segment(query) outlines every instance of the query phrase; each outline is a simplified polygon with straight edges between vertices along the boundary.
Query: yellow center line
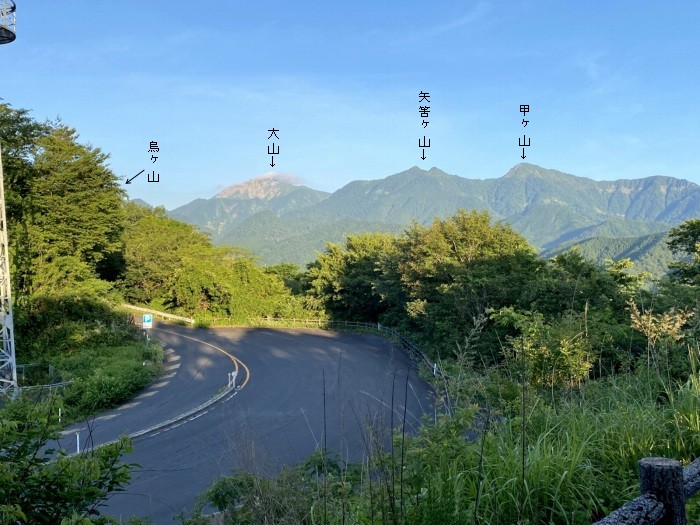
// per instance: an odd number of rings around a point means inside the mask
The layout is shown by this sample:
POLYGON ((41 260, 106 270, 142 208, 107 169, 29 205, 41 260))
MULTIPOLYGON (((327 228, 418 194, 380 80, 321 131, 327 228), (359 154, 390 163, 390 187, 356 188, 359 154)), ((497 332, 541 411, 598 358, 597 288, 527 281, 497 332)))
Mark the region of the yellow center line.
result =
POLYGON ((189 339, 211 347, 229 357, 233 362, 236 374, 239 372, 239 364, 245 371, 245 380, 239 386, 240 389, 244 388, 250 379, 250 371, 246 364, 242 361, 225 350, 215 345, 190 336, 184 335, 159 328, 152 328, 153 330, 157 330, 177 336, 189 339))

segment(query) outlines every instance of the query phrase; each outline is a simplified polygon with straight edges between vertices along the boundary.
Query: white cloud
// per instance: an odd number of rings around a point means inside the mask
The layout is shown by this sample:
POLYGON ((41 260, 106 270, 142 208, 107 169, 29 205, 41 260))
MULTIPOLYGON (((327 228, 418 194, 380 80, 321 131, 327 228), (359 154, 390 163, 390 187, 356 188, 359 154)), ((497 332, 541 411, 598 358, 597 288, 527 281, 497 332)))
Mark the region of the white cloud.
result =
POLYGON ((284 182, 295 185, 299 185, 306 184, 306 180, 290 173, 282 173, 278 172, 270 171, 259 177, 256 178, 261 179, 269 179, 274 180, 280 182, 284 182))

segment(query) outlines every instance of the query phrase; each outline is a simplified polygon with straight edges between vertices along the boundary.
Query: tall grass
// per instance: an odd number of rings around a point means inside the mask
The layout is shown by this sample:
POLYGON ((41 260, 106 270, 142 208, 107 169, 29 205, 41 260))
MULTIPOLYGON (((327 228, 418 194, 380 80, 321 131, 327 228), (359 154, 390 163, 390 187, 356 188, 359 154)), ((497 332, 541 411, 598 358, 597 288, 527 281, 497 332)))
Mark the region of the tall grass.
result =
MULTIPOLYGON (((509 393, 507 401, 500 400, 504 417, 491 419, 491 412, 463 406, 423 426, 415 436, 404 435, 398 423, 393 445, 403 454, 393 454, 377 440, 368 440, 373 446, 362 463, 351 467, 359 474, 350 477, 339 474, 351 466, 341 464, 338 471, 323 473, 323 483, 309 483, 308 471, 297 470, 295 475, 285 472, 285 492, 294 493, 302 506, 311 502, 308 515, 312 523, 337 524, 481 524, 486 525, 539 524, 591 524, 638 495, 637 461, 646 456, 666 456, 689 462, 700 454, 700 353, 696 347, 689 380, 672 386, 658 377, 651 382, 645 370, 588 382, 575 390, 563 390, 556 396, 531 389, 520 399, 521 407, 509 393)), ((691 501, 688 505, 688 522, 700 522, 700 506, 691 501)), ((483 381, 508 382, 508 378, 492 374, 483 381)), ((481 384, 486 390, 511 392, 486 384, 481 384)), ((258 491, 256 498, 266 497, 258 491)))

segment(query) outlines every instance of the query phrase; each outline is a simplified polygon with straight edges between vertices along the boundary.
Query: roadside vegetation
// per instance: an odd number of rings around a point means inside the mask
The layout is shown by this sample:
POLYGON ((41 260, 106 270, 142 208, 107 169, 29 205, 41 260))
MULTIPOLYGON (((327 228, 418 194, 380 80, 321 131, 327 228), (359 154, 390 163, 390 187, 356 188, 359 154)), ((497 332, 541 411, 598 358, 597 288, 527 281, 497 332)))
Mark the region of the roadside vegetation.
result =
MULTIPOLYGON (((117 405, 131 398, 159 373, 163 350, 143 340, 118 305, 128 302, 195 318, 200 326, 257 324, 261 318, 300 318, 377 323, 397 329, 417 344, 444 373, 436 379, 441 414, 414 435, 405 434, 399 421, 390 447, 384 447, 376 429, 366 428, 365 459, 349 465, 322 451, 271 479, 240 471, 215 482, 183 523, 208 523, 199 513, 208 505, 220 509, 227 523, 356 523, 411 524, 448 523, 512 524, 591 523, 637 494, 636 461, 646 456, 662 455, 689 462, 700 454, 700 220, 689 220, 670 231, 668 245, 677 258, 668 277, 651 284, 625 260, 598 265, 573 250, 544 261, 521 235, 482 212, 462 211, 428 225, 413 224, 401 235, 370 233, 349 236, 344 244, 330 244, 304 271, 289 263, 263 269, 246 250, 216 246, 195 228, 169 218, 164 208, 149 209, 127 201, 101 150, 79 142, 76 132, 60 122, 37 123, 24 111, 0 103, 0 140, 3 151, 18 362, 36 367, 26 383, 71 382, 59 397, 8 404, 0 414, 0 523, 106 523, 94 512, 107 493, 128 484, 129 466, 119 462, 128 442, 90 456, 64 457, 53 463, 38 451, 57 430, 56 407, 75 420, 117 405), (57 490, 29 499, 16 495, 24 487, 30 495, 51 478, 57 490)), ((697 502, 688 505, 691 519, 700 520, 697 502)))
MULTIPOLYGON (((372 234, 352 236, 344 246, 330 244, 301 277, 307 301, 320 307, 329 318, 379 322, 397 327, 420 344, 446 374, 435 381, 441 394, 442 414, 411 437, 397 424, 392 448, 371 437, 379 430, 368 427, 365 459, 358 464, 340 464, 321 450, 308 463, 284 470, 272 481, 240 471, 216 481, 198 503, 212 505, 222 511, 225 523, 346 523, 440 524, 444 523, 503 524, 586 524, 598 520, 638 494, 637 461, 646 456, 668 456, 687 463, 700 456, 700 220, 689 221, 670 231, 669 245, 679 257, 670 276, 649 289, 643 276, 633 274, 629 260, 599 266, 573 251, 547 261, 539 260, 526 242, 505 225, 494 224, 486 214, 462 212, 428 226, 415 225, 400 237, 372 234)), ((700 521, 698 498, 687 505, 689 522, 700 521)), ((206 523, 195 511, 188 524, 206 523)))

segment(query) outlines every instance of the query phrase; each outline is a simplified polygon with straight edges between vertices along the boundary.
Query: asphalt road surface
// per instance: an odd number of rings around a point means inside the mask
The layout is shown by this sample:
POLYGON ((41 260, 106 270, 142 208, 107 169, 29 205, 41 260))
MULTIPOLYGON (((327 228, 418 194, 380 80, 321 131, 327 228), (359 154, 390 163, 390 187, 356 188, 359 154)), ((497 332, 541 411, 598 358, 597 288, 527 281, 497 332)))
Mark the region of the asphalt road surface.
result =
POLYGON ((144 430, 188 412, 209 400, 228 385, 228 373, 237 368, 237 363, 219 348, 199 340, 199 332, 174 326, 163 325, 151 330, 151 336, 155 336, 165 345, 164 374, 148 387, 132 401, 89 420, 70 426, 59 441, 59 447, 71 453, 114 440, 120 436, 144 430))
POLYGON ((97 442, 116 437, 118 428, 136 430, 145 424, 153 425, 199 404, 226 386, 228 373, 237 362, 239 370, 237 380, 241 388, 204 412, 161 431, 134 440, 135 451, 123 460, 139 464, 126 491, 112 496, 103 512, 119 517, 144 516, 159 524, 172 524, 174 516, 184 509, 192 509, 196 499, 215 479, 240 469, 271 475, 283 465, 296 464, 325 443, 343 459, 357 460, 363 457, 369 424, 376 431, 388 434, 388 429, 402 425, 406 398, 406 431, 416 431, 423 413, 434 414, 430 387, 418 377, 416 367, 407 354, 380 337, 370 335, 294 329, 222 329, 205 331, 163 326, 164 332, 153 332, 171 349, 175 350, 181 364, 174 376, 154 393, 140 399, 140 405, 115 411, 119 416, 97 420, 93 433, 97 442))

